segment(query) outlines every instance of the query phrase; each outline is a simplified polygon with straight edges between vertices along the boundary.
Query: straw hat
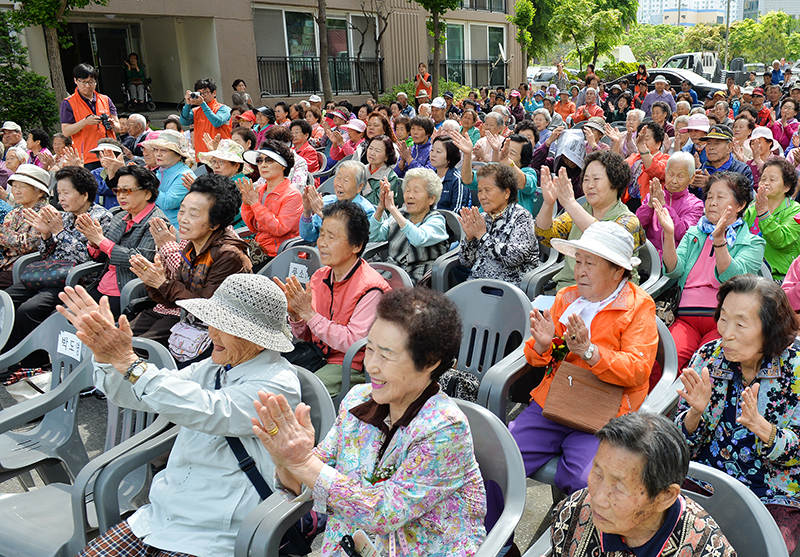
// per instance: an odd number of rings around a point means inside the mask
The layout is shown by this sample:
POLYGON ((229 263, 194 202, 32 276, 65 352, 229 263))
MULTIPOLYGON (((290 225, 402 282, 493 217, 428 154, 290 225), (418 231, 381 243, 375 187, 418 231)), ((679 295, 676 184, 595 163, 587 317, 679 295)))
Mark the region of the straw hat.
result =
POLYGON ((8 179, 8 183, 16 181, 24 183, 49 194, 49 185, 51 177, 49 172, 35 165, 29 164, 21 164, 13 175, 8 179))
POLYGON ((187 146, 185 137, 179 132, 171 129, 161 130, 156 139, 143 141, 142 145, 146 147, 168 149, 172 150, 183 158, 190 158, 190 154, 187 146))
POLYGON ((578 250, 589 252, 628 270, 640 264, 641 260, 633 255, 634 245, 633 237, 628 230, 615 222, 608 222, 602 221, 591 224, 583 233, 581 238, 574 240, 552 239, 551 246, 566 256, 574 257, 578 250))
POLYGON ((600 117, 592 117, 586 122, 585 127, 593 128, 599 131, 604 135, 606 134, 605 129, 605 125, 606 123, 604 119, 600 117))
POLYGON ((229 161, 235 163, 246 163, 243 157, 244 149, 241 145, 230 139, 222 139, 216 150, 198 154, 199 161, 210 166, 213 158, 229 161))
POLYGON ((287 300, 280 288, 270 279, 262 275, 252 274, 234 274, 227 277, 209 299, 200 298, 196 299, 180 300, 175 302, 208 325, 228 334, 250 341, 266 349, 282 352, 294 350, 287 322, 287 300))

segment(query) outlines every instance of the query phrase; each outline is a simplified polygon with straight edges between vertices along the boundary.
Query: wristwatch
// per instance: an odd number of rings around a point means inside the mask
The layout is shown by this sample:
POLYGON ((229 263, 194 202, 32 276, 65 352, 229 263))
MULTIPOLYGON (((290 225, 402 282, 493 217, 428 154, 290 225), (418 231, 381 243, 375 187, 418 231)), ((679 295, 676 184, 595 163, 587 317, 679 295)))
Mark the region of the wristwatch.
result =
POLYGON ((585 361, 589 361, 594 355, 596 348, 594 344, 590 344, 589 348, 585 351, 582 357, 585 361))
POLYGON ((137 360, 132 363, 127 370, 124 376, 124 379, 129 381, 130 383, 135 384, 139 378, 147 369, 147 365, 146 361, 142 358, 137 358, 137 360))

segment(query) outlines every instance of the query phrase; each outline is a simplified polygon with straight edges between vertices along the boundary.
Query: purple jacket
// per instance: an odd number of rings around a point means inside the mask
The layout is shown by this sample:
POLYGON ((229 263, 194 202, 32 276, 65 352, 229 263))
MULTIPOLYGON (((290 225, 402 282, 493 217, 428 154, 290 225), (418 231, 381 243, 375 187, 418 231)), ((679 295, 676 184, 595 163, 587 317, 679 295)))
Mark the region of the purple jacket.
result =
POLYGON ((398 163, 394 170, 398 177, 404 177, 407 171, 414 168, 428 168, 434 170, 430 162, 430 153, 432 145, 431 141, 429 141, 421 145, 414 144, 411 148, 411 153, 414 159, 406 166, 405 170, 401 170, 398 163))
MULTIPOLYGON (((664 189, 666 207, 675 225, 675 240, 676 246, 688 229, 696 224, 704 213, 704 202, 687 190, 673 194, 664 189)), ((647 237, 657 249, 659 256, 663 258, 663 241, 662 236, 663 230, 653 209, 648 206, 651 194, 648 194, 637 211, 636 215, 645 231, 647 237)))

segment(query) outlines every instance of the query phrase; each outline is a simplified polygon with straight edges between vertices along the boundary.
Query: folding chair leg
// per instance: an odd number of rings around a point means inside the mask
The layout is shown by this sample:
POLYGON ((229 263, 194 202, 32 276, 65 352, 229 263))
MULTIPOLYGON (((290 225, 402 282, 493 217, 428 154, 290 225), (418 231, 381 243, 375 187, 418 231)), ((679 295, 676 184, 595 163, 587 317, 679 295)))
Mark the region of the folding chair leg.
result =
POLYGON ((25 472, 17 477, 18 481, 23 490, 27 492, 31 488, 35 488, 35 483, 32 476, 29 472, 25 472))
POLYGON ((55 463, 47 464, 36 468, 37 472, 47 486, 52 483, 57 483, 72 484, 73 479, 60 461, 55 463))

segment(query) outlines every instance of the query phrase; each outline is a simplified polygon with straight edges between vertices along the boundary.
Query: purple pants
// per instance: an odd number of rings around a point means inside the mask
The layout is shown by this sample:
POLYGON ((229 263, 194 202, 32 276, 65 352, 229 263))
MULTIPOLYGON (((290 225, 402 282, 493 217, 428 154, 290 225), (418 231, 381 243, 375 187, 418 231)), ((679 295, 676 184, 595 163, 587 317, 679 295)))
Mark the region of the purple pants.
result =
MULTIPOLYGON (((535 401, 531 401, 530 405, 508 427, 519 448, 523 458, 526 476, 530 476, 555 456, 560 457, 555 477, 555 484, 566 496, 586 487, 589 472, 600 442, 593 434, 585 433, 549 420, 542 416, 542 409, 535 401)), ((498 486, 487 485, 487 512, 486 521, 487 531, 496 523, 504 508, 502 492, 498 486)))

